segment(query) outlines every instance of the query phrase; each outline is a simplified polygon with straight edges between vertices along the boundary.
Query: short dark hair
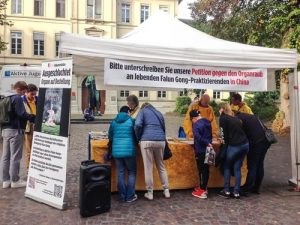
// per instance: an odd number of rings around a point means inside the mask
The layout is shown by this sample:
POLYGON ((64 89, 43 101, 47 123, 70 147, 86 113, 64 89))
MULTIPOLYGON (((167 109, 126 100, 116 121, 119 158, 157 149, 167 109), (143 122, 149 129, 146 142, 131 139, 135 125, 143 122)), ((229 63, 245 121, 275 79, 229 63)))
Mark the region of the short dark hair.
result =
POLYGON ((232 99, 233 97, 234 99, 239 101, 242 102, 242 96, 238 93, 236 93, 232 95, 232 99))
POLYGON ((130 110, 131 109, 127 106, 123 106, 120 108, 120 112, 123 112, 128 113, 130 110))
POLYGON ((38 89, 36 85, 34 84, 28 84, 28 87, 27 92, 31 92, 38 91, 38 89))
POLYGON ((199 116, 200 114, 201 113, 197 110, 191 110, 189 114, 190 116, 191 121, 193 118, 194 118, 199 116))
POLYGON ((18 88, 22 90, 27 90, 28 88, 28 86, 26 82, 24 81, 19 81, 15 83, 13 88, 15 89, 19 89, 18 88))
POLYGON ((137 107, 139 105, 139 101, 137 96, 135 95, 129 95, 126 100, 128 101, 126 102, 131 102, 135 104, 137 107))

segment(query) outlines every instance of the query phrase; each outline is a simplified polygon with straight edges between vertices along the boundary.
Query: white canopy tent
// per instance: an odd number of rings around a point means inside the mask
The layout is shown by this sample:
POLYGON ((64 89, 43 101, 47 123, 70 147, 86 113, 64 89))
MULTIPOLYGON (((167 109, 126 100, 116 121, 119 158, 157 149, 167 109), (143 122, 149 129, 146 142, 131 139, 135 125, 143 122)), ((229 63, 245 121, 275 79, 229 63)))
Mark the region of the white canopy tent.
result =
MULTIPOLYGON (((73 70, 75 74, 82 75, 94 74, 102 89, 106 89, 103 82, 104 58, 149 62, 164 63, 182 65, 197 65, 234 68, 266 68, 270 76, 275 69, 288 68, 295 68, 294 85, 298 86, 298 80, 296 70, 300 58, 295 49, 277 49, 246 45, 223 40, 210 36, 187 25, 163 12, 158 12, 134 30, 121 38, 116 40, 105 39, 61 32, 60 49, 60 54, 72 54, 73 60, 73 70)), ((298 160, 298 140, 300 139, 298 126, 292 129, 292 141, 293 175, 294 181, 297 176, 295 173, 299 172, 296 163, 298 160)), ((293 97, 294 101, 292 113, 292 117, 295 124, 299 124, 299 101, 298 92, 294 90, 293 97)))

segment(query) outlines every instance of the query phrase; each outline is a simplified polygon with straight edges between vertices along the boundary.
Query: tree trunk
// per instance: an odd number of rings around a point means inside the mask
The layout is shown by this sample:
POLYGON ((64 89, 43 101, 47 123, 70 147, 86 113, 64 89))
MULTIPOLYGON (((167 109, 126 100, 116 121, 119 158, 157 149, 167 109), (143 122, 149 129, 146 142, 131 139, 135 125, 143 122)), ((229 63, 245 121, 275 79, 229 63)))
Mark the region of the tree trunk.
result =
POLYGON ((284 133, 289 131, 290 127, 290 104, 289 85, 289 75, 287 74, 282 73, 280 76, 280 104, 279 111, 276 115, 276 117, 274 121, 273 120, 272 128, 274 132, 280 133, 284 133))

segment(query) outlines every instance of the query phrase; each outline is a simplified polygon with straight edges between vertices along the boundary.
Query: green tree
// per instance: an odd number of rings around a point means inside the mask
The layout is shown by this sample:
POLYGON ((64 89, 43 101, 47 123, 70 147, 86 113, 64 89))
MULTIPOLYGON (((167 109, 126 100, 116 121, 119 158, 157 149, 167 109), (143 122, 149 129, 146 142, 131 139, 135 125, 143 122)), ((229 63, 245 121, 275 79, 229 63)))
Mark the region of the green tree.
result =
MULTIPOLYGON (((8 0, 0 0, 0 26, 9 25, 7 26, 12 26, 12 22, 7 20, 5 12, 8 0)), ((3 41, 3 37, 0 36, 0 53, 5 50, 6 50, 6 47, 7 43, 3 41)))
MULTIPOLYGON (((293 48, 300 52, 300 0, 229 0, 225 1, 217 0, 199 0, 189 6, 192 10, 192 16, 195 20, 195 27, 214 36, 224 39, 237 42, 266 47, 287 48, 293 48)), ((280 109, 286 117, 289 117, 288 77, 286 76, 292 71, 285 69, 280 73, 280 109)), ((283 128, 289 125, 289 118, 285 118, 283 128)))

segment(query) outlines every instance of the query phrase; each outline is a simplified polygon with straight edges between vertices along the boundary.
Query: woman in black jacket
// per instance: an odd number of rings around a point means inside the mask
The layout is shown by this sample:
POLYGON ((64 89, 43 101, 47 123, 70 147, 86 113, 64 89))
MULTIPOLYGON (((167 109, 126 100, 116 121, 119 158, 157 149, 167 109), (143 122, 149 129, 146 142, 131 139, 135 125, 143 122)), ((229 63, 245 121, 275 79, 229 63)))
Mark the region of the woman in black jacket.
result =
POLYGON ((224 141, 226 151, 226 155, 224 165, 224 190, 220 192, 220 195, 224 197, 229 198, 231 194, 230 190, 231 166, 234 170, 235 181, 234 190, 232 195, 234 198, 238 198, 241 196, 239 195, 241 180, 241 169, 243 162, 246 155, 249 150, 249 145, 247 137, 243 130, 242 123, 238 118, 236 118, 231 110, 230 105, 226 103, 227 104, 220 104, 219 108, 220 116, 219 124, 220 128, 220 132, 224 141))

